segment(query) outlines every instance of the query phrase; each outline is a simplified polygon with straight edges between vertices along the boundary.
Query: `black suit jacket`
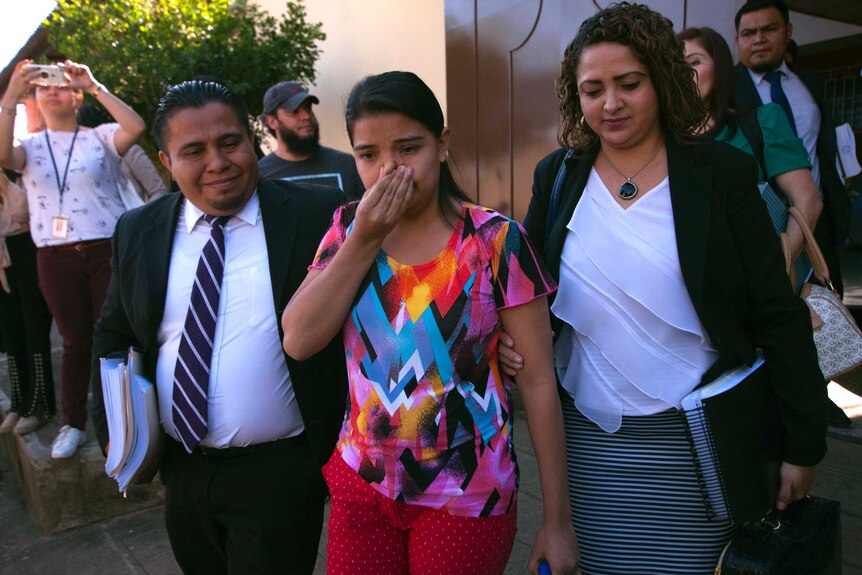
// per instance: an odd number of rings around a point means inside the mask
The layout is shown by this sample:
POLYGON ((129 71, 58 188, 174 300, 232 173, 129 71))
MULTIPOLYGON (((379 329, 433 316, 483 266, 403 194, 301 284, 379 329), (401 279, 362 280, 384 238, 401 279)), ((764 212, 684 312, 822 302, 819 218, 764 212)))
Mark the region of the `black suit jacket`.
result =
MULTIPOLYGON (((723 372, 742 363, 751 364, 755 358, 755 347, 764 349, 785 432, 784 460, 798 465, 814 465, 825 455, 825 386, 819 368, 808 309, 801 299, 793 294, 784 269, 783 253, 756 185, 757 173, 753 158, 725 144, 716 142, 680 146, 669 135, 666 139, 671 200, 681 271, 690 297, 699 318, 720 356, 702 378, 708 382, 723 372)), ((598 151, 596 147, 568 160, 567 173, 559 205, 545 246, 546 219, 552 186, 565 152, 559 149, 542 160, 535 170, 532 200, 525 221, 525 229, 543 254, 554 279, 559 279, 560 258, 567 233, 567 225, 582 194, 598 151)))
MULTIPOLYGON (((102 314, 95 328, 93 354, 94 360, 91 384, 94 402, 93 417, 98 439, 103 449, 108 440, 98 363, 98 358, 135 346, 142 348, 147 374, 154 377, 159 348, 157 334, 164 313, 169 267, 175 231, 184 195, 173 193, 123 215, 118 222, 113 239, 112 276, 102 314)), ((280 316, 290 298, 304 279, 320 240, 330 225, 333 212, 340 204, 340 193, 327 188, 260 179, 257 188, 268 253, 276 320, 279 327, 279 346, 282 335, 280 316)), ((319 464, 324 464, 332 453, 344 413, 347 390, 342 338, 336 337, 328 347, 307 361, 299 362, 286 357, 296 398, 311 445, 319 464)), ((254 361, 254 350, 249 350, 249 361, 254 361)))
MULTIPOLYGON (((824 109, 824 85, 822 80, 816 73, 794 66, 789 67, 798 76, 809 92, 820 110, 821 117, 816 148, 820 171, 820 184, 823 194, 824 210, 820 220, 828 219, 832 223, 833 232, 829 238, 834 245, 843 245, 849 231, 851 211, 851 202, 836 168, 837 140, 834 123, 830 112, 824 109)), ((748 70, 741 62, 736 65, 735 73, 736 103, 738 110, 743 111, 763 104, 763 103, 748 70)), ((818 234, 818 243, 822 243, 820 234, 818 234)))

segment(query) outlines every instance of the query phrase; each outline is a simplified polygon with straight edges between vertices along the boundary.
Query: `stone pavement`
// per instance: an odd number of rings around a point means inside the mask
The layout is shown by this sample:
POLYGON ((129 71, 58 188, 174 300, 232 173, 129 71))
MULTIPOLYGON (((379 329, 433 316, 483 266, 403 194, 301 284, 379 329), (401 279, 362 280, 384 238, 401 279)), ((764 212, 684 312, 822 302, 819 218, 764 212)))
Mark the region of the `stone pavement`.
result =
MULTIPOLYGON (((99 521, 53 534, 46 534, 37 525, 8 463, 0 458, 0 575, 109 575, 132 574, 172 575, 181 573, 173 559, 162 521, 163 510, 160 506, 99 521)), ((854 430, 840 439, 833 431, 829 438, 829 453, 818 469, 818 482, 814 494, 842 501, 844 575, 862 575, 862 480, 862 399, 854 395, 854 430)), ((506 575, 525 574, 531 543, 541 520, 541 499, 536 461, 521 413, 516 420, 516 441, 522 476, 519 504, 518 533, 506 575)), ((321 543, 321 556, 314 575, 324 575, 325 537, 321 543)), ((51 433, 45 433, 46 441, 50 441, 51 433)))
MULTIPOLYGON (((172 575, 181 573, 173 559, 163 524, 163 510, 160 505, 49 534, 42 530, 36 516, 31 509, 8 461, 0 457, 0 575, 111 575, 134 574, 172 575)), ((847 431, 830 429, 828 455, 818 468, 817 485, 813 494, 842 501, 843 553, 844 575, 862 575, 862 429, 862 375, 842 381, 845 387, 830 383, 830 395, 854 417, 854 428, 847 431)), ((516 416, 516 442, 522 475, 519 503, 518 534, 506 573, 510 575, 527 573, 526 566, 532 541, 541 520, 541 499, 536 462, 521 411, 516 416)), ((847 301, 862 306, 862 251, 847 255, 847 301)), ((47 459, 47 448, 56 431, 56 425, 51 424, 28 439, 47 459)), ((99 462, 98 448, 92 439, 77 457, 61 464, 68 466, 83 466, 88 459, 99 462)), ((8 395, 8 376, 5 359, 0 359, 0 391, 8 395)), ((325 532, 315 575, 324 573, 325 532)), ((54 351, 55 373, 59 373, 59 346, 54 351)), ((110 497, 116 497, 115 504, 123 509, 119 494, 112 491, 110 497)), ((6 397, 0 392, 0 408, 9 407, 2 404, 6 397)))
MULTIPOLYGON (((149 574, 169 575, 181 573, 173 559, 163 524, 163 509, 161 505, 148 509, 97 521, 53 534, 46 534, 38 525, 9 463, 0 457, 0 575, 90 575, 149 574)), ((506 574, 525 574, 532 540, 540 524, 542 509, 537 465, 521 411, 516 426, 517 441, 521 447, 517 452, 522 474, 519 502, 518 534, 506 574)), ((86 465, 81 461, 97 457, 98 448, 92 438, 75 459, 54 465, 86 465)), ((42 457, 47 458, 47 448, 56 430, 56 425, 49 425, 38 432, 34 441, 45 442, 42 457)), ((320 547, 320 556, 314 575, 323 575, 325 560, 325 531, 320 547)), ((121 497, 109 483, 105 481, 105 487, 122 505, 121 497)), ((0 360, 0 373, 5 373, 5 364, 0 360)), ((9 384, 0 381, 0 389, 9 384)))

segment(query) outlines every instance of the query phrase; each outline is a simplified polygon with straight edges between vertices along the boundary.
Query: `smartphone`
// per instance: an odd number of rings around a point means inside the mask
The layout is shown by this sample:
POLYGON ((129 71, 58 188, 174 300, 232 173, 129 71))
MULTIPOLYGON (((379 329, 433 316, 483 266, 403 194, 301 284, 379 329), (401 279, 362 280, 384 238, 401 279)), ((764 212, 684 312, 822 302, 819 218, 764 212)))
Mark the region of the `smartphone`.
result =
POLYGON ((68 84, 68 80, 61 67, 56 65, 42 65, 32 64, 25 67, 29 70, 36 69, 41 71, 37 79, 33 80, 31 83, 42 86, 51 86, 66 85, 68 84))

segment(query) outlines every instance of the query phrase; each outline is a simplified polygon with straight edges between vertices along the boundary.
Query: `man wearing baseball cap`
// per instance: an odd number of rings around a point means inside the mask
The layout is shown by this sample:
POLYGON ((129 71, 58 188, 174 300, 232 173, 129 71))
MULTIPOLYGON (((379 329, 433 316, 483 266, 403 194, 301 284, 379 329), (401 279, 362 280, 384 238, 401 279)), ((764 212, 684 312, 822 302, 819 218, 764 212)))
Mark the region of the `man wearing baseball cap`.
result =
POLYGON ((260 177, 320 184, 338 188, 351 200, 360 198, 364 189, 355 166, 354 158, 348 154, 319 144, 319 126, 311 105, 320 103, 317 97, 308 93, 304 86, 295 81, 283 81, 272 86, 266 91, 263 101, 264 120, 269 131, 277 139, 277 149, 259 161, 260 177))

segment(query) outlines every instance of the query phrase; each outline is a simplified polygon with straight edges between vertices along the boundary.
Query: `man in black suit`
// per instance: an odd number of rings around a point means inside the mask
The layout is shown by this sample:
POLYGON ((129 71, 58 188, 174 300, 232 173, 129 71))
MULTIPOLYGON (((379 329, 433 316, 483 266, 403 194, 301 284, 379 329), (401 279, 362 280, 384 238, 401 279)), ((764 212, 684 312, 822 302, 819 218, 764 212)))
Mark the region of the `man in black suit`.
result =
MULTIPOLYGON (((812 165, 812 175, 820 190, 823 202, 823 210, 814 231, 814 235, 823 254, 836 290, 843 295, 843 284, 837 248, 843 244, 848 234, 851 209, 850 200, 836 169, 837 142, 835 129, 830 111, 824 108, 824 88, 822 79, 812 72, 787 64, 786 59, 793 28, 789 20, 789 10, 783 0, 749 0, 736 14, 736 42, 740 61, 736 67, 736 104, 740 111, 758 106, 765 102, 775 102, 784 107, 792 126, 805 145, 812 165)), ((836 405, 829 402, 829 424, 845 427, 851 422, 836 405)))
MULTIPOLYGON (((153 128, 161 159, 183 193, 171 194, 126 214, 118 224, 113 239, 112 280, 95 334, 94 359, 135 346, 142 350, 146 372, 157 388, 161 423, 168 436, 160 470, 166 489, 166 524, 174 555, 185 573, 312 573, 321 532, 326 489, 320 469, 332 453, 344 411, 346 380, 343 352, 338 341, 308 361, 298 362, 282 353, 280 314, 302 281, 341 195, 335 190, 259 180, 247 110, 237 96, 218 83, 185 82, 169 89, 157 107, 153 128), (202 314, 201 302, 211 310, 212 328, 202 314), (188 421, 198 416, 197 431, 188 421)), ((95 427, 103 449, 109 448, 99 375, 93 377, 95 427)))
POLYGON ((824 208, 815 231, 815 236, 826 258, 833 282, 840 293, 844 291, 835 246, 842 245, 849 231, 850 201, 836 169, 837 142, 834 124, 829 110, 824 109, 824 88, 822 79, 814 73, 796 66, 791 66, 785 61, 793 29, 786 4, 781 0, 751 0, 741 7, 736 16, 736 41, 740 61, 736 67, 736 103, 740 111, 772 101, 770 81, 766 78, 774 71, 779 72, 781 86, 787 97, 792 116, 792 122, 805 145, 812 163, 812 174, 822 193, 824 208))

